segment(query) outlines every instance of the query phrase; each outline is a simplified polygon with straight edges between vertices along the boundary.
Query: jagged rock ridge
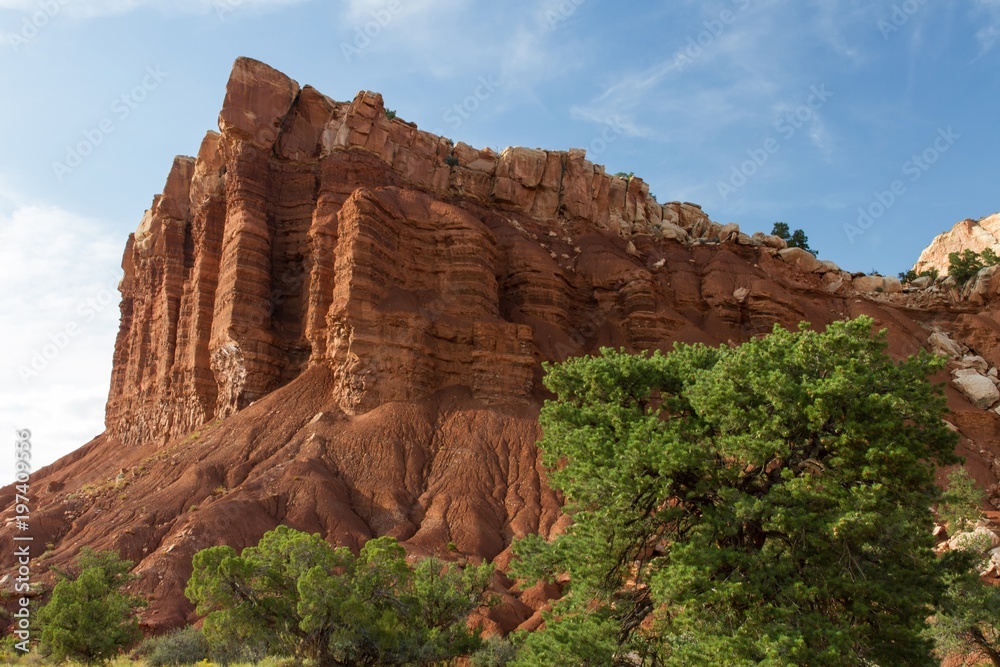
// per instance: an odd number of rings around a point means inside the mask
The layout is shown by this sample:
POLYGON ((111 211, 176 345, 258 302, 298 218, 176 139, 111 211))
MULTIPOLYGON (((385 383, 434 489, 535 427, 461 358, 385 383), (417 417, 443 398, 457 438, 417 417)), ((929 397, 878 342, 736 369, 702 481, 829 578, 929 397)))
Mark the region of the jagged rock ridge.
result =
MULTIPOLYGON (((940 328, 994 369, 1000 359, 1000 338, 989 288, 978 305, 936 294, 910 294, 893 279, 854 276, 764 234, 744 235, 735 224, 718 225, 693 204, 656 202, 641 179, 609 176, 577 149, 564 152, 511 148, 499 154, 436 137, 384 112, 381 96, 363 91, 350 103, 336 102, 258 62, 239 59, 229 82, 218 127, 204 139, 197 158, 179 158, 125 250, 121 328, 116 345, 106 433, 34 477, 38 495, 32 524, 41 564, 66 564, 82 545, 115 549, 138 564, 141 590, 153 599, 144 622, 157 628, 195 618, 182 593, 194 552, 212 544, 248 545, 280 522, 320 533, 333 542, 355 546, 374 535, 394 534, 413 552, 508 561, 511 539, 530 533, 550 534, 566 525, 557 496, 546 487, 535 448, 542 362, 593 352, 603 345, 669 350, 674 341, 728 344, 807 319, 816 325, 865 313, 887 328, 893 354, 914 354, 940 328)), ((951 388, 952 421, 967 438, 961 447, 981 481, 993 485, 998 417, 951 388)), ((532 627, 551 588, 520 592, 498 574, 506 603, 490 611, 487 623, 499 628, 532 627)))
POLYGON ((493 208, 489 215, 529 219, 557 231, 578 220, 625 235, 670 227, 673 234, 707 230, 714 225, 694 204, 656 204, 642 180, 613 177, 585 159, 583 151, 558 152, 513 148, 498 154, 451 142, 386 116, 380 95, 362 92, 350 103, 338 103, 258 62, 240 58, 232 73, 219 123, 222 134, 208 133, 196 159, 177 158, 165 186, 129 243, 124 259, 123 314, 107 416, 109 432, 129 444, 179 435, 214 418, 228 416, 299 375, 311 362, 330 361, 344 382, 341 406, 350 413, 390 400, 423 397, 473 368, 474 396, 525 400, 531 389, 531 357, 525 330, 501 318, 500 302, 516 303, 524 311, 565 321, 564 304, 536 302, 529 277, 510 266, 503 285, 496 278, 502 257, 513 249, 498 243, 480 217, 448 204, 447 199, 458 196, 493 208), (382 346, 379 364, 356 373, 361 359, 369 359, 373 340, 382 346), (391 312, 376 306, 396 297, 391 312), (420 302, 420 292, 437 295, 429 302, 420 302), (466 332, 456 340, 449 328, 466 332))

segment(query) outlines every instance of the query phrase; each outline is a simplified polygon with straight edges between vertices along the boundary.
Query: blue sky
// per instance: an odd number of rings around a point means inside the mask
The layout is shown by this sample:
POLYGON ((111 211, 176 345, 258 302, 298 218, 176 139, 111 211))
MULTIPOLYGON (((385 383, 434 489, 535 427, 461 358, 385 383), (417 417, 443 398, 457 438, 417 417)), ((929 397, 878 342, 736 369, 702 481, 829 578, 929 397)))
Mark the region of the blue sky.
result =
MULTIPOLYGON (((1000 0, 879 0, 869 1, 713 0, 623 4, 602 0, 548 0, 495 3, 436 0, 0 0, 0 285, 0 340, 6 348, 0 385, 0 429, 33 428, 37 465, 50 461, 100 433, 118 316, 115 285, 126 238, 163 184, 174 154, 194 154, 205 131, 215 127, 230 67, 237 56, 255 57, 341 101, 364 89, 378 91, 403 119, 478 147, 588 148, 591 160, 644 177, 660 201, 697 201, 717 222, 738 222, 745 231, 768 230, 776 219, 804 229, 820 255, 850 270, 892 274, 909 267, 934 236, 965 217, 980 218, 998 211, 1000 0)), ((0 479, 8 478, 12 463, 0 452, 0 479)))

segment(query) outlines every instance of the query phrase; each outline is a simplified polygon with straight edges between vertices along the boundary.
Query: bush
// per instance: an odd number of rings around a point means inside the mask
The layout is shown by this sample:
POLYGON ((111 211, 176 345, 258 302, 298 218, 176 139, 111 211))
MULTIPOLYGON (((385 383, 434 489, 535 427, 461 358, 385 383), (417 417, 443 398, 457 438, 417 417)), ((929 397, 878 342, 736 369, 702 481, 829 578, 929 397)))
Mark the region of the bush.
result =
POLYGON ((963 250, 961 253, 955 252, 949 254, 949 266, 948 273, 960 284, 965 283, 978 274, 983 268, 1000 264, 1000 258, 992 249, 988 248, 981 253, 977 253, 970 249, 963 250))
POLYGON ((186 665, 192 665, 208 657, 208 644, 200 629, 186 627, 164 635, 147 639, 140 648, 138 652, 146 658, 146 663, 151 667, 158 667, 186 665))
POLYGON ((961 466, 948 473, 948 488, 942 495, 937 509, 939 521, 946 524, 949 532, 952 536, 961 531, 971 530, 982 517, 982 504, 987 495, 977 485, 966 469, 961 466))
POLYGON ((963 253, 953 252, 949 254, 949 267, 948 272, 950 276, 960 283, 966 283, 980 271, 983 267, 982 261, 980 255, 974 251, 967 249, 961 252, 963 253))
POLYGON ((505 667, 517 657, 518 647, 512 639, 508 638, 498 638, 494 637, 486 641, 482 649, 472 655, 470 663, 472 667, 505 667))
POLYGON ((459 161, 457 157, 453 155, 449 155, 445 160, 446 164, 451 167, 459 166, 459 161))
POLYGON ((910 283, 919 278, 928 277, 933 281, 937 280, 939 276, 939 271, 933 267, 918 273, 912 269, 898 273, 899 282, 910 283))
POLYGON ((346 547, 334 549, 320 537, 281 526, 265 534, 256 547, 248 547, 239 554, 229 546, 212 547, 198 552, 193 559, 193 572, 185 592, 205 619, 204 630, 214 657, 233 648, 251 645, 269 655, 289 655, 317 660, 320 664, 429 666, 474 652, 482 646, 478 634, 467 627, 467 614, 484 603, 493 572, 491 564, 468 565, 463 568, 430 557, 409 565, 404 548, 389 536, 368 540, 357 556, 346 547))
POLYGON ((391 109, 385 109, 385 114, 387 119, 390 120, 396 118, 396 111, 391 109))
POLYGON ((946 553, 941 561, 942 579, 945 585, 944 594, 937 603, 934 617, 930 621, 927 634, 934 642, 936 656, 946 664, 1000 664, 1000 587, 989 585, 978 574, 980 555, 974 552, 958 550, 946 553))
POLYGON ((74 575, 59 571, 59 581, 54 588, 51 599, 39 612, 38 619, 41 629, 41 651, 58 662, 73 660, 89 663, 103 663, 141 639, 136 610, 146 604, 141 597, 124 593, 123 588, 137 577, 130 574, 132 562, 120 560, 118 554, 113 552, 94 552, 85 546, 77 562, 79 573, 74 575))

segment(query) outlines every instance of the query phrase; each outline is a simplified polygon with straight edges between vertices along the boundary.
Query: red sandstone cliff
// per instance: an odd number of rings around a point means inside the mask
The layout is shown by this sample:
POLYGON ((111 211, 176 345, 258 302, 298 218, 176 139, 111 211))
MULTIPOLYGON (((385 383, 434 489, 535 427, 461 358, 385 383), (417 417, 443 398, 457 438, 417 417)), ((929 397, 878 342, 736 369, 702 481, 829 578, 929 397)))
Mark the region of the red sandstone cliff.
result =
MULTIPOLYGON (((990 287, 976 303, 936 288, 913 293, 892 280, 850 275, 770 237, 716 224, 692 204, 657 204, 641 180, 612 177, 578 150, 563 152, 510 148, 499 154, 442 139, 385 114, 380 95, 362 92, 350 103, 336 102, 256 61, 239 59, 230 79, 217 133, 208 133, 196 158, 179 158, 125 250, 121 312, 105 434, 33 477, 35 556, 42 566, 67 563, 83 545, 116 550, 137 563, 141 589, 153 599, 144 621, 156 627, 193 619, 182 592, 195 551, 222 542, 242 548, 279 523, 322 533, 331 541, 354 546, 373 535, 394 534, 413 552, 451 555, 506 560, 512 538, 560 529, 559 499, 546 487, 535 448, 542 362, 592 352, 603 345, 669 350, 674 341, 735 342, 805 319, 817 325, 865 313, 889 329, 893 354, 914 354, 938 327, 991 366, 1000 363, 1000 330, 990 287)), ((993 453, 1000 453, 997 414, 950 387, 951 419, 966 437, 960 450, 981 482, 994 486, 993 453)), ((492 621, 509 630, 528 621, 550 591, 534 590, 490 611, 492 621)))

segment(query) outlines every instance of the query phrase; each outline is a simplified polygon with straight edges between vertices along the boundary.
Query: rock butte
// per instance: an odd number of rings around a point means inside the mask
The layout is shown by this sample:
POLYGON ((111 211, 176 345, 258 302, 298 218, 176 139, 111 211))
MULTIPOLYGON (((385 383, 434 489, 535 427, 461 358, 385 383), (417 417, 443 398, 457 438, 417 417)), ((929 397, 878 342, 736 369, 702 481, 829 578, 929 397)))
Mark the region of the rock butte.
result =
MULTIPOLYGON (((995 367, 1000 360, 995 281, 987 280, 972 301, 964 291, 903 289, 896 280, 852 275, 770 237, 716 224, 695 204, 655 202, 641 178, 616 178, 585 159, 585 152, 510 148, 499 154, 437 137, 385 113, 381 96, 363 91, 350 103, 337 102, 254 60, 238 59, 229 82, 217 132, 206 135, 196 158, 180 157, 124 251, 121 314, 104 434, 32 477, 35 567, 68 564, 82 546, 115 550, 137 563, 138 589, 151 599, 142 622, 157 629, 195 620, 183 591, 195 551, 223 542, 241 549, 281 522, 353 547, 376 535, 394 535, 413 553, 509 561, 511 540, 529 533, 551 534, 567 526, 557 496, 546 486, 535 445, 543 363, 597 351, 602 346, 669 350, 675 341, 728 344, 807 320, 816 326, 866 313, 888 330, 891 353, 902 357, 934 343, 956 358, 950 369, 995 367)), ((998 414, 983 406, 993 393, 973 379, 980 407, 949 385, 950 420, 964 436, 959 451, 996 500, 998 414)), ((558 589, 540 586, 521 592, 500 572, 495 584, 504 601, 481 618, 489 631, 538 627, 538 611, 558 589)), ((0 490, 0 507, 13 508, 13 488, 0 490)), ((11 510, 7 509, 0 539, 12 537, 11 510)), ((1 561, 8 572, 14 565, 9 549, 1 561)))

